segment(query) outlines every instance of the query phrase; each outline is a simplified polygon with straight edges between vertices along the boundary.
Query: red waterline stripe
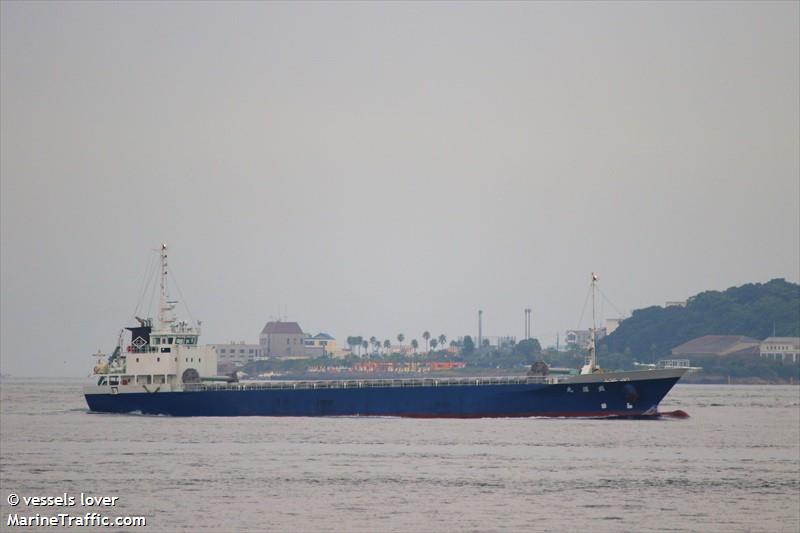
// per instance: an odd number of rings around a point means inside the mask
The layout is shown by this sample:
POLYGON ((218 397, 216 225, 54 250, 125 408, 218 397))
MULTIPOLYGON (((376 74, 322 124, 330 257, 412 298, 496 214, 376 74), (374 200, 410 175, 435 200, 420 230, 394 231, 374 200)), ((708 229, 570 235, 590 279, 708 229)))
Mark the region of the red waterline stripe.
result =
POLYGON ((660 413, 646 415, 641 411, 602 411, 600 412, 575 412, 543 413, 539 412, 525 413, 516 413, 512 414, 506 413, 461 414, 452 414, 442 415, 419 413, 409 413, 394 415, 365 415, 368 416, 395 416, 405 418, 457 418, 461 419, 472 418, 525 418, 536 417, 559 418, 595 418, 638 417, 647 416, 658 417, 660 413))

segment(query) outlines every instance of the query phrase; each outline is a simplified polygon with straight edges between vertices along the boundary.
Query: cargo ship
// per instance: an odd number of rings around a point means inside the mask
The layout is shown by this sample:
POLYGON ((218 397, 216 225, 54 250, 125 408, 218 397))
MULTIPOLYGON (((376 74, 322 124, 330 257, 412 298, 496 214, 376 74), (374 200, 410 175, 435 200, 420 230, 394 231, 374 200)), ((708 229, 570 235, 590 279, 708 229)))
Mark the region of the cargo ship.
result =
MULTIPOLYGON (((169 298, 167 288, 167 245, 160 246, 160 292, 158 320, 137 317, 137 325, 122 329, 114 352, 108 356, 100 352, 89 383, 84 388, 85 399, 91 412, 186 416, 382 416, 429 418, 546 417, 634 418, 659 416, 658 405, 687 369, 676 368, 604 373, 597 363, 593 328, 585 362, 579 375, 552 375, 545 364, 534 364, 528 375, 497 377, 430 377, 422 379, 367 379, 240 382, 233 376, 217 376, 217 355, 213 347, 199 345, 200 326, 175 319, 175 301, 169 298)), ((592 299, 598 277, 592 274, 592 299)))

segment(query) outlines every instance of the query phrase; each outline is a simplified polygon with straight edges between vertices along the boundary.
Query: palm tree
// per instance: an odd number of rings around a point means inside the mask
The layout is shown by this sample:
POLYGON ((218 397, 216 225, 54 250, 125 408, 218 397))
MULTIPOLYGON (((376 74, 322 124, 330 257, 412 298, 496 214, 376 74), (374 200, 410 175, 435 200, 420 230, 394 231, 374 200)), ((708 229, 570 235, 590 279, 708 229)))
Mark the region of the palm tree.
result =
POLYGON ((428 349, 429 344, 429 340, 431 337, 431 336, 430 332, 426 330, 422 335, 426 342, 426 352, 429 352, 429 347, 428 349))
POLYGON ((369 342, 367 340, 363 340, 361 344, 365 352, 366 352, 369 346, 369 342))
POLYGON ((415 356, 416 355, 419 344, 417 340, 418 339, 412 339, 411 344, 412 347, 414 351, 415 356))
POLYGON ((435 338, 434 338, 430 340, 430 344, 433 351, 435 351, 436 348, 438 344, 438 340, 435 338))
POLYGON ((361 350, 363 338, 360 336, 354 336, 353 339, 354 344, 358 349, 358 355, 361 356, 361 350))
POLYGON ((401 345, 405 339, 405 335, 403 333, 399 333, 397 336, 398 343, 401 345))
POLYGON ((371 336, 369 340, 370 345, 373 347, 373 354, 375 351, 375 347, 378 342, 375 336, 371 336))
POLYGON ((391 343, 389 339, 387 339, 383 341, 383 346, 386 351, 386 355, 390 354, 389 353, 389 349, 391 345, 391 343))
POLYGON ((438 344, 444 349, 446 344, 447 338, 444 334, 440 334, 438 338, 438 344))

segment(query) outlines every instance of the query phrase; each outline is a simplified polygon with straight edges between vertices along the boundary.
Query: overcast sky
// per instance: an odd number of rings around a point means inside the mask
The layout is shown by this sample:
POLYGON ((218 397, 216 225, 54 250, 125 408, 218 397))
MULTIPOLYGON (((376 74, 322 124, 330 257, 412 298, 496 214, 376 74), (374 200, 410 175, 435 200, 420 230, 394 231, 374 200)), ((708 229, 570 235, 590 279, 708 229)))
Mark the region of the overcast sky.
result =
MULTIPOLYGON (((591 271, 599 272, 604 293, 622 312, 691 296, 697 292, 782 277, 796 282, 800 276, 800 68, 797 2, 543 3, 206 3, 19 3, 3 1, 1 9, 0 165, 2 210, 0 371, 17 375, 87 375, 96 349, 112 350, 120 327, 131 324, 147 263, 162 240, 171 246, 171 266, 193 317, 204 320, 203 342, 255 341, 268 318, 285 313, 309 332, 329 331, 343 344, 347 335, 419 338, 425 329, 452 337, 477 333, 477 309, 484 309, 484 334, 523 336, 525 306, 533 308, 533 333, 550 345, 559 331, 578 326, 591 271)), ((604 317, 618 314, 606 303, 604 317)))

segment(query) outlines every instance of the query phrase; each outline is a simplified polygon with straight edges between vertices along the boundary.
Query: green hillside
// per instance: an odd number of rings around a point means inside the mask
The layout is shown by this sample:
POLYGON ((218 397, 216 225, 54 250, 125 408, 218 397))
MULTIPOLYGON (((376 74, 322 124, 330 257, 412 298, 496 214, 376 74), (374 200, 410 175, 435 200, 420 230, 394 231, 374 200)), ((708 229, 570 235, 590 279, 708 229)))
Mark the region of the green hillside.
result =
POLYGON ((686 307, 650 307, 634 311, 632 315, 621 323, 619 328, 600 343, 610 352, 627 353, 639 361, 650 362, 670 353, 672 348, 696 337, 715 334, 743 335, 763 339, 772 335, 783 336, 800 336, 800 285, 788 282, 783 279, 774 279, 766 283, 756 283, 730 288, 724 291, 706 291, 689 299, 686 307))

